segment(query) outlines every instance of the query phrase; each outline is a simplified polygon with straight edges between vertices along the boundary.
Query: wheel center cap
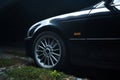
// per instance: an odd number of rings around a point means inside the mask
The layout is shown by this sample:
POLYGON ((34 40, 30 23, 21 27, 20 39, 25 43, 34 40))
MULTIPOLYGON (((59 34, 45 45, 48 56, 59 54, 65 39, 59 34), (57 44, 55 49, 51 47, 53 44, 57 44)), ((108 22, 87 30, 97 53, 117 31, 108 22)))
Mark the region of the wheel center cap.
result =
POLYGON ((51 50, 49 49, 51 48, 46 48, 45 52, 48 54, 49 54, 51 50))
POLYGON ((46 53, 49 53, 51 51, 48 49, 46 49, 46 53))

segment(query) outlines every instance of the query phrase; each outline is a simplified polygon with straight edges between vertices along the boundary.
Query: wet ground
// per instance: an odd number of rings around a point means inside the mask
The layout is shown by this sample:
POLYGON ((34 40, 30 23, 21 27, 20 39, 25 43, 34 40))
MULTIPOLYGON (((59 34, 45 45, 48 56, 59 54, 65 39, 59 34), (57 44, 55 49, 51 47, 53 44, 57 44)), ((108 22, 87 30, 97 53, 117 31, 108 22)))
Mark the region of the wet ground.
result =
MULTIPOLYGON (((71 66, 63 70, 65 73, 73 75, 77 77, 81 77, 77 80, 83 80, 80 78, 88 78, 90 80, 120 80, 120 70, 103 69, 89 68, 85 67, 75 66, 71 65, 71 66)), ((25 49, 23 44, 19 43, 17 44, 12 44, 8 45, 0 46, 0 58, 6 58, 17 57, 19 58, 28 60, 28 62, 24 64, 28 65, 32 65, 35 66, 33 62, 30 58, 21 57, 20 55, 20 57, 18 56, 12 55, 14 54, 8 54, 12 52, 14 53, 15 52, 25 54, 25 49)), ((4 69, 3 67, 2 69, 4 69)))

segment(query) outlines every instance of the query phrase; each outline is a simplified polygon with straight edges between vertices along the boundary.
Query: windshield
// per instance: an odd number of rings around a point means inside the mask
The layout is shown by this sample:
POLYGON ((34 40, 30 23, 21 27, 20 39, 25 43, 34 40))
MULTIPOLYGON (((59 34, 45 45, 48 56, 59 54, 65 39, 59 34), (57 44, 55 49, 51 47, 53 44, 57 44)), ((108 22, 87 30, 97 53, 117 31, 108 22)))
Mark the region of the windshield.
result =
POLYGON ((105 1, 102 1, 97 4, 92 7, 94 8, 100 8, 104 7, 105 1))
POLYGON ((98 3, 89 7, 82 9, 83 10, 93 9, 97 8, 101 8, 105 7, 104 3, 105 5, 105 1, 102 1, 98 3))

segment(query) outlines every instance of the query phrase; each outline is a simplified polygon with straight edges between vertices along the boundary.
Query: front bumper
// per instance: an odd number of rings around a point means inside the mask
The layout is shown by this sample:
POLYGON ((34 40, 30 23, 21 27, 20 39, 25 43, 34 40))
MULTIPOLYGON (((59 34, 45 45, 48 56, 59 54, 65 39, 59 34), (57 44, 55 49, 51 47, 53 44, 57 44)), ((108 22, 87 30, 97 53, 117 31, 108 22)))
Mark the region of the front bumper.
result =
POLYGON ((33 41, 32 43, 32 38, 28 37, 26 38, 25 38, 24 42, 25 40, 25 51, 26 55, 32 58, 33 58, 33 52, 32 54, 33 50, 32 49, 33 45, 32 47, 33 43, 32 45, 33 41))

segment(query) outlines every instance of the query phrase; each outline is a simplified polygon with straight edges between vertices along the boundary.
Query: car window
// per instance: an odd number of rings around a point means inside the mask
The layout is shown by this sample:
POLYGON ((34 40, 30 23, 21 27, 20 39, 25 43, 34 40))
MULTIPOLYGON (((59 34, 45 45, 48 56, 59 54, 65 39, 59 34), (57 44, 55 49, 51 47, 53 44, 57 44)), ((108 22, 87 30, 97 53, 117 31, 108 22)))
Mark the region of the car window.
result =
POLYGON ((94 6, 92 7, 95 8, 100 8, 105 7, 104 3, 105 5, 105 1, 102 1, 100 2, 94 6))
POLYGON ((113 5, 120 5, 120 0, 114 0, 112 4, 113 5))

